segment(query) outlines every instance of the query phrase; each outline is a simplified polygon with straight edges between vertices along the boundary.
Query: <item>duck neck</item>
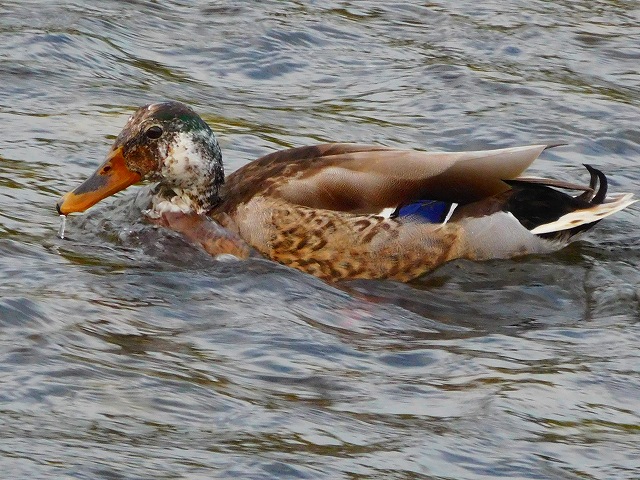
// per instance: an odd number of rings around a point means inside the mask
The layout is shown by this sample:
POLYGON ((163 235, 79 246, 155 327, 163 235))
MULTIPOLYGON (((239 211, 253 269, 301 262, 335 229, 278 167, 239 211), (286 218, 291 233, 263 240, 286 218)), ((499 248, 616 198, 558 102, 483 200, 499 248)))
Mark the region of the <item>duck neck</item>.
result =
POLYGON ((213 132, 209 130, 200 133, 196 136, 182 134, 178 134, 177 141, 171 142, 167 147, 168 154, 161 171, 160 181, 154 193, 154 211, 161 213, 168 210, 174 211, 179 210, 185 213, 195 212, 199 214, 206 213, 220 202, 220 189, 224 182, 224 174, 221 151, 213 132))
POLYGON ((215 190, 206 192, 196 191, 192 188, 185 189, 160 183, 155 188, 153 192, 151 213, 155 216, 158 216, 165 212, 177 212, 205 214, 218 204, 220 200, 217 188, 215 190))

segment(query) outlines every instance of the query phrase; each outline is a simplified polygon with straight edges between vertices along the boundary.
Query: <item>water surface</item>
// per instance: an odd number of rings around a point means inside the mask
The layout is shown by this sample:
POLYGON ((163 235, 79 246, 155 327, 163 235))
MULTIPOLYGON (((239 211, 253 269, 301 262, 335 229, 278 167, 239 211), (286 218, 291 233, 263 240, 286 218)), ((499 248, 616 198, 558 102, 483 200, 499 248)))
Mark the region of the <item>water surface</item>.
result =
POLYGON ((605 221, 583 240, 556 254, 482 263, 456 261, 408 285, 384 281, 332 285, 265 260, 218 262, 170 232, 154 229, 139 218, 144 188, 131 189, 68 221, 66 239, 57 238, 56 198, 87 176, 99 164, 130 113, 140 104, 166 99, 185 101, 202 114, 219 136, 228 173, 274 149, 328 141, 350 141, 439 150, 490 148, 560 140, 570 145, 544 153, 531 172, 586 182, 582 162, 596 165, 610 175, 612 190, 640 193, 640 73, 640 9, 635 1, 612 1, 407 2, 341 1, 307 2, 105 1, 98 3, 0 0, 0 461, 5 478, 186 478, 601 479, 640 478, 640 272, 640 209, 636 205, 605 221))

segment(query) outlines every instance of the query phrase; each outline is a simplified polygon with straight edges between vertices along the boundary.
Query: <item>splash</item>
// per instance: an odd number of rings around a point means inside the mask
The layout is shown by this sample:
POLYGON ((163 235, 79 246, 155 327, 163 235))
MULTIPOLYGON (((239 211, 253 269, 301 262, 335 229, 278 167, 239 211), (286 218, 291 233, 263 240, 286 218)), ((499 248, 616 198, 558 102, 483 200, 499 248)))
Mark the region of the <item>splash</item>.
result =
POLYGON ((60 228, 59 226, 58 234, 59 238, 64 239, 65 230, 66 224, 66 215, 60 215, 61 221, 60 228))

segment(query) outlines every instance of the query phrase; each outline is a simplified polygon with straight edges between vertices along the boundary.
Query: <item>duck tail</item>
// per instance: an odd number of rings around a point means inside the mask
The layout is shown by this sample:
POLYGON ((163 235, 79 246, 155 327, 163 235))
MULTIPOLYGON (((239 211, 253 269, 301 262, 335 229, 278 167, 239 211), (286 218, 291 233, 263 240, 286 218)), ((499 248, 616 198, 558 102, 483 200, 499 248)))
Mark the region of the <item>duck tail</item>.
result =
POLYGON ((590 175, 590 181, 588 187, 573 184, 561 181, 536 178, 522 178, 506 181, 512 188, 512 193, 502 209, 511 213, 532 233, 546 239, 569 242, 579 234, 586 232, 604 218, 625 208, 635 202, 631 193, 622 193, 607 197, 608 183, 604 173, 589 165, 585 165, 590 175), (555 189, 582 190, 581 194, 573 196, 555 189))

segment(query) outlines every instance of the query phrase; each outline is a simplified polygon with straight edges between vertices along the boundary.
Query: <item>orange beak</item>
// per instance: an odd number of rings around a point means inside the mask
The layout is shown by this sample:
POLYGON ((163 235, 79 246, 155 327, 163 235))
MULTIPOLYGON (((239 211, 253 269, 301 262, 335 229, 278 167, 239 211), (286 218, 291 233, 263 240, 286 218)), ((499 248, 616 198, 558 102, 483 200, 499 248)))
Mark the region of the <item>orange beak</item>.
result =
POLYGON ((67 215, 76 212, 82 212, 99 202, 101 200, 141 180, 141 175, 128 169, 122 153, 122 148, 120 147, 111 151, 102 165, 88 178, 74 190, 64 195, 59 201, 56 206, 58 211, 61 215, 67 215))

